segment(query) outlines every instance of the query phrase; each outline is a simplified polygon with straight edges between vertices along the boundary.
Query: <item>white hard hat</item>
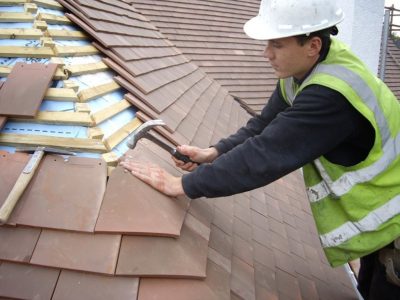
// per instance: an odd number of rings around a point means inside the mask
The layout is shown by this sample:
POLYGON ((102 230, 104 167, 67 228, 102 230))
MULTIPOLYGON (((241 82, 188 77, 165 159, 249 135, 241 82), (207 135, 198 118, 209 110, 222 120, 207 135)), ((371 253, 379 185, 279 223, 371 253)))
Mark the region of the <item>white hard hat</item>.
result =
POLYGON ((343 11, 336 5, 335 0, 262 0, 260 5, 259 14, 245 23, 244 28, 245 33, 251 38, 259 40, 267 40, 280 38, 310 33, 331 27, 342 21, 344 17, 343 11))

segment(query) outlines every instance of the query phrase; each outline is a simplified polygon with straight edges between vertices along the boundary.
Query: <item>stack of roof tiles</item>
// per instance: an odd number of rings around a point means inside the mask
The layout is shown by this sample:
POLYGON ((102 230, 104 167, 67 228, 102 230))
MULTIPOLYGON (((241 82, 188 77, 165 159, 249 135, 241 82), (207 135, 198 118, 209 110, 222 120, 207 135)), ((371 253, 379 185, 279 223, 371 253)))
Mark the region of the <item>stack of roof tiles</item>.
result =
MULTIPOLYGON (((48 155, 14 211, 8 224, 0 228, 0 297, 28 299, 314 299, 357 299, 348 275, 343 267, 333 269, 329 266, 321 249, 302 181, 300 172, 295 172, 263 188, 226 198, 189 200, 184 197, 173 199, 159 193, 118 167, 107 177, 106 163, 100 159, 78 157, 65 159, 48 155)), ((115 81, 127 90, 125 98, 137 108, 137 115, 142 121, 161 117, 168 125, 157 133, 173 144, 186 143, 206 147, 238 129, 250 116, 233 97, 226 88, 207 73, 213 68, 206 52, 200 52, 197 60, 189 48, 208 48, 196 46, 194 35, 184 35, 192 21, 181 18, 185 1, 131 1, 79 0, 59 0, 67 11, 67 16, 93 39, 95 45, 105 57, 103 61, 116 72, 115 81), (165 35, 155 27, 174 23, 183 30, 175 35, 190 39, 191 47, 172 38, 173 27, 165 35), (151 8, 148 3, 170 16, 171 7, 176 10, 175 19, 153 21, 146 16, 151 8), (208 60, 211 67, 204 69, 208 60)), ((243 39, 237 25, 253 13, 257 3, 248 4, 249 10, 243 18, 240 11, 248 2, 241 2, 235 13, 232 1, 194 1, 190 3, 191 15, 216 9, 201 21, 210 25, 213 15, 219 25, 234 18, 230 44, 211 42, 227 49, 231 59, 239 61, 245 54, 243 47, 235 48, 237 38, 243 39), (220 11, 227 16, 222 21, 220 11)), ((4 198, 29 158, 26 154, 0 152, 0 200, 4 198)), ((126 154, 127 159, 146 161, 159 164, 174 174, 182 174, 172 164, 169 155, 148 141, 141 141, 137 147, 126 154)), ((218 69, 228 62, 218 63, 226 53, 222 51, 213 61, 218 69)), ((253 56, 248 60, 262 68, 261 60, 253 56)), ((255 53, 251 41, 245 40, 246 49, 255 53)), ((263 85, 269 80, 260 75, 258 81, 263 85)))

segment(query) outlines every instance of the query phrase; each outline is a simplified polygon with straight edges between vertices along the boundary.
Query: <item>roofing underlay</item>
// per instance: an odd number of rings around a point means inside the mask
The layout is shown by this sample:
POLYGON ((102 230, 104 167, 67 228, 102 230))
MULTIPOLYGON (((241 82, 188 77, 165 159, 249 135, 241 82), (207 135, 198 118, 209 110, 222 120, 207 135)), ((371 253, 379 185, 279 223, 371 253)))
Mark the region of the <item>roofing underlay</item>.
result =
MULTIPOLYGON (((206 147, 240 128, 251 117, 228 89, 237 85, 239 91, 253 80, 255 85, 266 85, 270 94, 274 84, 271 70, 257 55, 259 47, 242 35, 239 24, 256 11, 257 1, 237 1, 237 8, 229 0, 199 1, 170 1, 36 0, 30 1, 0 1, 0 64, 0 71, 6 86, 8 76, 17 62, 56 63, 58 67, 50 87, 46 92, 39 113, 32 119, 8 117, 0 134, 0 204, 4 201, 30 157, 24 153, 14 153, 14 146, 45 145, 77 151, 77 157, 46 155, 25 192, 19 200, 7 224, 0 228, 0 297, 23 299, 318 299, 358 299, 346 267, 330 268, 321 248, 299 170, 265 187, 231 197, 190 200, 184 197, 172 198, 162 195, 115 165, 120 155, 159 164, 174 174, 182 174, 171 163, 170 155, 147 140, 142 140, 134 150, 127 150, 126 137, 145 120, 160 118, 166 122, 166 127, 157 129, 158 136, 175 145, 185 143, 206 147), (248 61, 256 67, 251 72, 238 68, 243 76, 238 79, 232 70, 240 66, 239 61, 247 54, 252 51, 248 61), (209 25, 214 28, 210 44, 200 45, 205 37, 197 30, 210 31, 209 25)), ((238 94, 243 99, 264 98, 255 87, 256 94, 238 94)))

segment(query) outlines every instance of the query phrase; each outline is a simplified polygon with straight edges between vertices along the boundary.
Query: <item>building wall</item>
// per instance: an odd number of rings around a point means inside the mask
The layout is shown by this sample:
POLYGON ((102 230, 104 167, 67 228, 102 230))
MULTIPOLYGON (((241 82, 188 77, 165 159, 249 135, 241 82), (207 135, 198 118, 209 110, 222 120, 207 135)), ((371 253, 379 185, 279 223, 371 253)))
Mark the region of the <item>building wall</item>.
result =
POLYGON ((379 57, 384 10, 384 0, 355 0, 351 1, 345 0, 340 0, 338 1, 345 13, 345 18, 342 23, 338 25, 339 31, 338 38, 348 44, 351 48, 369 67, 376 75, 378 72, 379 57))

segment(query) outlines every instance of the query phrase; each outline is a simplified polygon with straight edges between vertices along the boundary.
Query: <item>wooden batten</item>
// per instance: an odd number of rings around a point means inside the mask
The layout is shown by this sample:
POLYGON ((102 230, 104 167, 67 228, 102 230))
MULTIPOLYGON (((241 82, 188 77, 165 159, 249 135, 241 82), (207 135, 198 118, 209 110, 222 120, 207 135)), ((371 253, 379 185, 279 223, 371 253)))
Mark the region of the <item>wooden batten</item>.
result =
POLYGON ((60 30, 52 29, 48 29, 45 34, 55 40, 83 40, 88 38, 86 34, 80 31, 60 30))
POLYGON ((63 80, 68 79, 69 76, 68 75, 64 70, 61 66, 61 69, 60 66, 58 69, 57 67, 56 73, 54 77, 55 80, 63 80))
POLYGON ((38 8, 36 4, 32 3, 25 3, 24 6, 24 11, 28 13, 36 14, 38 10, 38 8))
POLYGON ((77 84, 75 81, 69 80, 64 80, 63 83, 64 88, 72 89, 76 92, 78 92, 79 88, 78 82, 77 84))
POLYGON ((125 125, 107 138, 103 141, 106 148, 110 151, 116 146, 120 143, 126 138, 138 127, 143 123, 137 118, 134 118, 134 119, 125 125))
POLYGON ((101 155, 102 159, 106 162, 107 166, 117 166, 119 161, 119 157, 113 152, 108 152, 101 155))
POLYGON ((60 66, 63 67, 65 65, 64 60, 63 58, 59 57, 53 57, 50 59, 50 63, 54 63, 58 65, 60 68, 60 66))
POLYGON ((44 99, 48 100, 59 101, 66 101, 77 102, 78 98, 76 93, 73 89, 67 88, 49 88, 46 92, 44 99))
POLYGON ((0 144, 10 146, 20 147, 21 146, 41 146, 56 147, 72 151, 87 152, 105 153, 107 150, 104 145, 101 141, 95 139, 79 138, 72 138, 58 137, 38 135, 30 135, 14 134, 0 133, 0 144))
POLYGON ((60 16, 46 13, 39 13, 37 17, 37 20, 45 21, 47 24, 60 25, 71 25, 73 24, 68 18, 64 16, 60 16))
POLYGON ((101 61, 100 62, 84 64, 69 65, 65 68, 70 72, 71 76, 77 76, 86 74, 90 74, 108 70, 108 66, 101 61))
POLYGON ((86 103, 82 103, 79 102, 75 103, 75 111, 78 112, 83 112, 90 113, 91 110, 88 104, 86 103))
POLYGON ((35 20, 33 26, 34 28, 39 29, 44 31, 47 30, 47 26, 48 27, 46 22, 44 21, 39 20, 35 20))
POLYGON ((29 22, 33 22, 34 18, 34 15, 30 13, 24 12, 0 12, 0 22, 20 22, 24 23, 29 22))
POLYGON ((97 125, 110 118, 126 109, 130 107, 131 105, 127 100, 123 99, 122 100, 115 103, 98 111, 97 112, 92 114, 91 117, 95 124, 97 125))
POLYGON ((55 55, 51 47, 35 47, 13 46, 0 46, 0 56, 5 57, 20 57, 41 58, 49 58, 55 55))
POLYGON ((62 46, 56 45, 54 49, 57 56, 63 56, 61 57, 70 56, 82 56, 98 54, 100 52, 95 47, 91 45, 83 46, 62 46))
POLYGON ((4 29, 0 29, 0 38, 3 39, 28 39, 39 40, 43 35, 42 31, 38 29, 34 29, 16 28, 2 28, 4 29))
POLYGON ((45 8, 48 8, 58 10, 64 10, 63 6, 56 1, 52 0, 29 0, 29 1, 34 3, 38 6, 45 8))
POLYGON ((18 122, 26 122, 35 123, 52 124, 64 125, 87 126, 92 126, 93 122, 88 113, 80 112, 54 112, 40 111, 33 119, 17 118, 8 118, 11 120, 18 122))
POLYGON ((97 98, 112 92, 119 89, 120 87, 115 81, 111 81, 111 82, 86 89, 83 90, 78 93, 78 97, 80 102, 86 102, 97 98))
POLYGON ((41 46, 44 47, 48 47, 53 48, 55 47, 55 43, 52 38, 48 37, 41 37, 40 39, 41 43, 41 46))
POLYGON ((103 139, 104 135, 104 132, 100 129, 102 128, 96 127, 89 127, 87 133, 89 138, 94 139, 103 139))
POLYGON ((3 6, 10 6, 23 5, 28 1, 26 0, 0 0, 0 7, 3 6))

